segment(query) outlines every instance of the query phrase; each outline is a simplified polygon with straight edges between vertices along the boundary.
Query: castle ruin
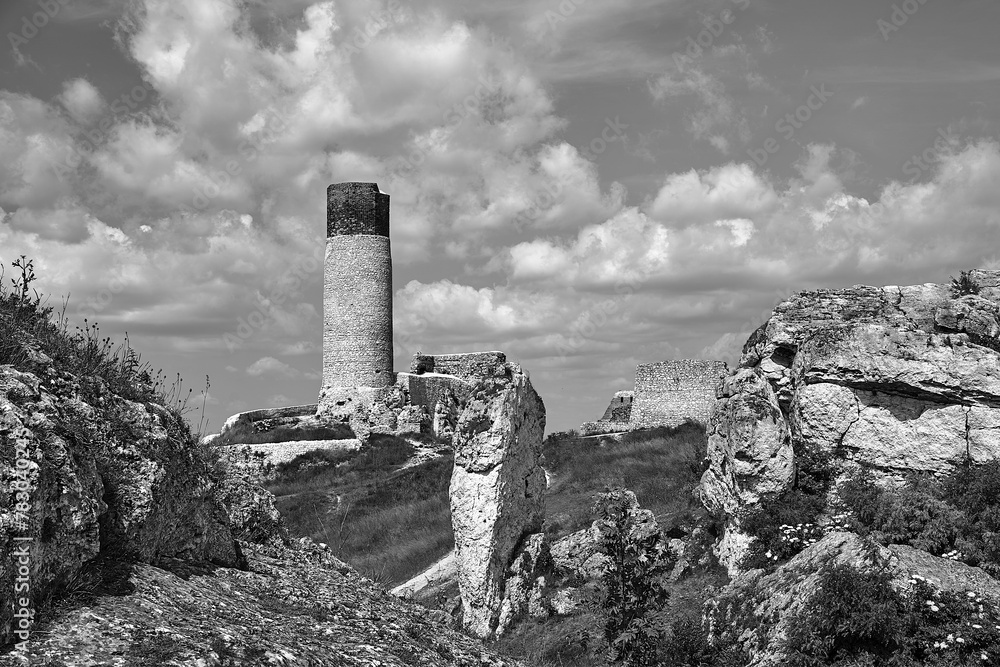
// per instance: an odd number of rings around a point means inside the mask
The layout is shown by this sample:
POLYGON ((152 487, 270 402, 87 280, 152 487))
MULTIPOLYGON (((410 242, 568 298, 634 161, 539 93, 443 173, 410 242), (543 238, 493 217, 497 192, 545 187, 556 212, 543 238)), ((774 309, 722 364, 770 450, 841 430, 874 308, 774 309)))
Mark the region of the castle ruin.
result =
POLYGON ((392 272, 389 232, 389 195, 381 193, 376 183, 345 182, 330 185, 327 190, 327 232, 324 281, 323 379, 314 416, 322 422, 347 422, 362 442, 373 432, 401 434, 426 433, 446 438, 450 437, 477 381, 510 378, 516 365, 508 363, 504 354, 496 351, 438 355, 416 354, 407 373, 393 371, 392 272))
POLYGON ((658 426, 677 426, 688 420, 707 424, 716 400, 716 389, 720 381, 729 374, 726 362, 710 360, 689 359, 685 360, 673 360, 637 365, 634 391, 617 392, 600 421, 582 423, 580 430, 583 435, 594 435, 627 431, 658 426))
POLYGON ((389 195, 381 193, 375 183, 348 182, 330 185, 327 190, 327 231, 324 285, 323 388, 383 387, 393 383, 392 267, 389 233, 389 195))

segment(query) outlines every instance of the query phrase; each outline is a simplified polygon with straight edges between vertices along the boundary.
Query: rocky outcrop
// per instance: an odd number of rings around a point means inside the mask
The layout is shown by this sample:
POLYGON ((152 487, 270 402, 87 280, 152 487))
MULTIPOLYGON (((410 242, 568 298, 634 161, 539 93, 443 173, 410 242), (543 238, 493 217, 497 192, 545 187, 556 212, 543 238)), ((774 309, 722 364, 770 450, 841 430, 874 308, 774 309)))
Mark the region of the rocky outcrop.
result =
POLYGON ((914 575, 924 578, 940 590, 959 593, 969 591, 1000 602, 1000 584, 977 568, 947 559, 935 557, 911 547, 894 545, 887 548, 867 543, 852 533, 834 531, 769 574, 755 569, 738 577, 710 602, 706 616, 715 637, 726 635, 740 643, 752 658, 747 667, 777 667, 787 663, 785 640, 790 623, 796 615, 813 608, 812 596, 817 592, 822 569, 828 565, 848 565, 861 572, 869 572, 878 567, 886 567, 892 578, 892 586, 899 591, 909 590, 914 575))
POLYGON ((719 548, 720 557, 733 573, 748 540, 739 531, 739 515, 765 498, 780 495, 794 482, 797 457, 805 450, 832 453, 836 469, 858 464, 897 479, 912 469, 942 474, 966 458, 978 463, 1000 455, 1000 271, 969 271, 976 294, 953 295, 950 286, 930 284, 904 287, 870 287, 802 292, 779 304, 769 320, 748 339, 737 371, 723 382, 709 428, 709 468, 702 479, 701 494, 707 507, 726 519, 729 525, 719 548))
POLYGON ((454 434, 455 464, 450 490, 456 557, 463 608, 463 623, 468 630, 480 637, 493 637, 502 630, 499 625, 506 575, 515 550, 526 536, 539 530, 543 519, 545 476, 539 462, 545 419, 544 406, 527 377, 516 364, 506 363, 504 373, 476 380, 469 400, 458 421, 454 434))
POLYGON ((180 416, 155 403, 130 401, 111 392, 101 378, 81 378, 57 369, 45 355, 37 351, 30 372, 0 365, 0 509, 0 553, 11 554, 16 546, 27 543, 27 572, 16 572, 17 560, 5 557, 0 564, 0 621, 3 643, 10 639, 11 596, 16 575, 29 575, 31 598, 35 604, 69 584, 89 561, 99 556, 150 563, 165 557, 196 559, 230 567, 245 566, 245 561, 231 530, 226 508, 218 501, 216 476, 180 416))
POLYGON ((515 667, 519 663, 498 656, 477 641, 447 627, 445 615, 393 597, 331 555, 328 549, 302 539, 289 548, 243 543, 249 566, 245 572, 191 561, 164 561, 155 566, 144 564, 105 577, 90 596, 63 606, 30 646, 36 664, 97 665, 156 665, 270 667, 369 667, 376 664, 388 667, 515 667))
POLYGON ((518 620, 527 617, 539 619, 547 618, 551 612, 549 600, 549 590, 552 568, 549 546, 543 533, 534 533, 525 538, 507 569, 497 624, 497 634, 502 634, 518 620))

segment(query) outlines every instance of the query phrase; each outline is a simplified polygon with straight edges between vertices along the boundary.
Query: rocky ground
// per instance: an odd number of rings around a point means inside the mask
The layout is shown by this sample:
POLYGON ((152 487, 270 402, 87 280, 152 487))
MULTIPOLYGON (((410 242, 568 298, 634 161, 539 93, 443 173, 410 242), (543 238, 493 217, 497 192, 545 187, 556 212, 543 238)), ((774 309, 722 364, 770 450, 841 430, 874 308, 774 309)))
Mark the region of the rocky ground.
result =
MULTIPOLYGON (((192 667, 265 665, 330 667, 514 665, 518 663, 496 657, 477 641, 444 626, 445 615, 396 598, 358 574, 317 545, 306 540, 289 548, 241 543, 250 565, 246 571, 191 561, 169 560, 155 565, 141 564, 117 569, 117 576, 108 578, 91 593, 80 591, 57 605, 50 621, 43 623, 31 645, 32 665, 60 667, 171 665, 192 667)), ((0 664, 17 664, 10 655, 0 658, 0 664)))

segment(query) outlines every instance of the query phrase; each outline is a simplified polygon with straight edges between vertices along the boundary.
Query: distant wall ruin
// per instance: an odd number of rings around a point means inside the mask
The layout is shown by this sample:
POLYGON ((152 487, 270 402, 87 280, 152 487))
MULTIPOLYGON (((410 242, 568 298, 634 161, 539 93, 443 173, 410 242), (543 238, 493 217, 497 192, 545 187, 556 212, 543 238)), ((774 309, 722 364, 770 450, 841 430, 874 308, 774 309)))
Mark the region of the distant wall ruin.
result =
POLYGON ((716 388, 722 379, 728 375, 728 368, 725 362, 710 360, 670 360, 636 366, 635 390, 617 392, 600 420, 582 424, 579 431, 584 435, 597 435, 623 432, 641 428, 650 428, 658 426, 677 426, 689 420, 707 424, 716 400, 716 388))
POLYGON ((672 360, 655 363, 638 365, 636 370, 635 393, 630 422, 638 428, 647 428, 661 425, 676 426, 689 419, 707 424, 716 400, 716 388, 721 380, 728 375, 728 368, 725 362, 708 360, 672 360))

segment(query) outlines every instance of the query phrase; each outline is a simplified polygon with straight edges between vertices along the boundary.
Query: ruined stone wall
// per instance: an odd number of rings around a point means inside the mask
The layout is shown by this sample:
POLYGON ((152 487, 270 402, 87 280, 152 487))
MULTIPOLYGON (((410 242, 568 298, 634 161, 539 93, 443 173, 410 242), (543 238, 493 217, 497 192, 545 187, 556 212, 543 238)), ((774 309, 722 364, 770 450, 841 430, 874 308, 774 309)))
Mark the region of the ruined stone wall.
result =
POLYGON ((728 375, 728 368, 725 362, 706 360, 673 360, 649 364, 641 364, 637 366, 634 398, 631 410, 631 422, 635 428, 647 428, 661 425, 672 426, 679 425, 689 418, 706 424, 716 401, 716 388, 722 378, 728 375))
POLYGON ((388 234, 389 216, 389 196, 379 192, 376 183, 342 183, 329 186, 324 292, 324 320, 323 395, 338 387, 383 387, 393 383, 392 272, 390 242, 388 234))
POLYGON ((434 373, 417 374, 407 373, 399 373, 397 377, 397 383, 404 388, 408 397, 408 405, 424 407, 429 415, 433 415, 436 407, 440 404, 449 405, 461 405, 468 401, 472 386, 464 380, 453 376, 434 373))
POLYGON ((616 393, 604 414, 599 421, 630 422, 634 392, 630 391, 620 391, 616 393))
POLYGON ((263 409, 258 409, 235 414, 228 418, 218 435, 224 434, 229 430, 243 424, 252 425, 259 422, 276 420, 294 422, 299 418, 315 414, 317 406, 316 404, 263 409))
POLYGON ((315 450, 338 451, 357 451, 361 447, 359 439, 344 439, 340 440, 305 440, 260 444, 241 444, 218 447, 219 452, 224 456, 230 457, 240 454, 261 454, 265 463, 271 465, 277 465, 291 461, 301 455, 315 450))
POLYGON ((478 378, 501 377, 507 374, 506 357, 504 353, 497 351, 471 353, 433 355, 415 354, 411 363, 410 372, 415 374, 430 373, 436 373, 450 375, 461 378, 478 378))
POLYGON ((629 432, 634 428, 629 421, 610 421, 602 420, 594 422, 584 422, 579 429, 580 435, 587 436, 599 435, 629 432))

